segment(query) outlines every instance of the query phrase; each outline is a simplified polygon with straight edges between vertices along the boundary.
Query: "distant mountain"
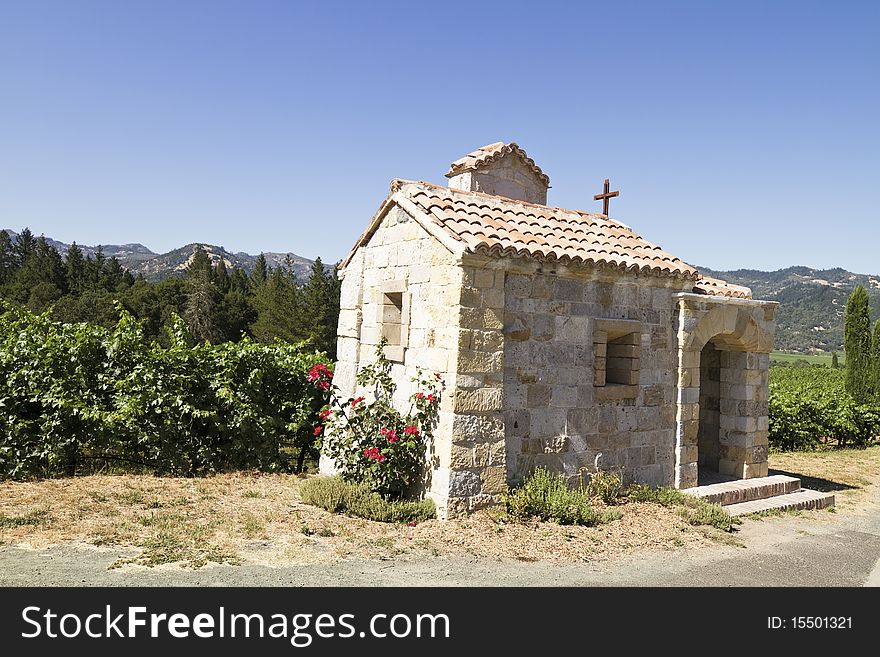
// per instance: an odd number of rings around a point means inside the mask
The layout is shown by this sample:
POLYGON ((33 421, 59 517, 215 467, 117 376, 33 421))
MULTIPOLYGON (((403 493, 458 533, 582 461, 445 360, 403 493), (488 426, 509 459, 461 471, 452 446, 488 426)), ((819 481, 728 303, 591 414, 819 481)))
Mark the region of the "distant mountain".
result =
POLYGON ((843 351, 843 330, 844 312, 847 299, 856 285, 862 285, 869 291, 873 319, 880 317, 880 276, 857 274, 838 268, 826 270, 819 270, 798 266, 771 272, 752 270, 716 271, 703 267, 697 267, 705 274, 751 288, 754 298, 780 302, 777 314, 776 350, 807 353, 820 352, 843 351))
MULTIPOLYGON (((258 256, 241 252, 231 253, 221 246, 193 243, 160 255, 140 243, 119 245, 100 245, 106 258, 114 256, 119 260, 120 264, 136 275, 141 274, 148 280, 157 281, 173 276, 183 276, 197 246, 201 246, 208 254, 213 264, 223 259, 228 268, 240 267, 250 274, 258 256)), ((267 252, 263 254, 270 267, 282 265, 289 256, 294 274, 301 280, 307 279, 312 265, 314 261, 292 253, 267 252)), ((70 245, 47 237, 47 242, 65 256, 70 245)), ((84 255, 94 257, 98 247, 78 244, 84 255)), ((7 230, 14 242, 18 236, 15 231, 7 230)))

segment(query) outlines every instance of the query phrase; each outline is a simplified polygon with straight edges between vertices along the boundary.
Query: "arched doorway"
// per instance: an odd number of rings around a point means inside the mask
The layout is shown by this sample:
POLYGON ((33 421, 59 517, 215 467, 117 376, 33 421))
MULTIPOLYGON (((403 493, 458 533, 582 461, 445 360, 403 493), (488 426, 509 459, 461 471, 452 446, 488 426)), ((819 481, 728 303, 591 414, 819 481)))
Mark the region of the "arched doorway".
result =
POLYGON ((686 293, 679 295, 678 337, 679 341, 678 384, 676 418, 676 459, 675 482, 677 487, 686 488, 727 479, 767 476, 768 397, 769 353, 772 349, 774 325, 773 316, 776 304, 736 299, 717 300, 686 293))

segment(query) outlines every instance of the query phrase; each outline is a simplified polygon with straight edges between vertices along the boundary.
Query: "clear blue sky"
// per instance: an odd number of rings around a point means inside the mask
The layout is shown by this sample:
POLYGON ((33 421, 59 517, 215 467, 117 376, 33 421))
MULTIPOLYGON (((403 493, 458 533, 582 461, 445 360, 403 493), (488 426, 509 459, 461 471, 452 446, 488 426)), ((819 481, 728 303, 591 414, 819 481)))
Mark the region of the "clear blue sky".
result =
POLYGON ((141 242, 158 252, 199 240, 243 251, 291 251, 332 262, 343 257, 382 200, 393 177, 445 182, 447 164, 476 147, 499 140, 519 142, 551 178, 550 204, 598 210, 592 198, 606 176, 621 193, 611 214, 690 263, 721 269, 744 267, 771 269, 797 264, 880 273, 880 80, 880 2, 453 2, 85 1, 0 0, 0 227, 32 229, 61 240, 88 244, 141 242))

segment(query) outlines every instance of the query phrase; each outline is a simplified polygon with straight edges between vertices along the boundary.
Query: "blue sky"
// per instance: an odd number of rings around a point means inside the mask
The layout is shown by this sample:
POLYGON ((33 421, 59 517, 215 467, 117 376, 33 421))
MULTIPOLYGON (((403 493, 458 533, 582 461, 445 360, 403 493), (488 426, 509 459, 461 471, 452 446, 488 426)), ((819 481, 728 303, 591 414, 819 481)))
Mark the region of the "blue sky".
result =
POLYGON ((607 176, 622 196, 612 202, 612 215, 690 263, 717 268, 776 268, 797 264, 879 273, 880 118, 880 2, 369 2, 78 1, 0 0, 0 225, 86 244, 140 242, 159 252, 198 240, 248 252, 291 251, 332 262, 344 256, 397 177, 444 183, 447 164, 479 146, 499 140, 518 142, 551 177, 550 204, 598 210, 592 198, 607 176))

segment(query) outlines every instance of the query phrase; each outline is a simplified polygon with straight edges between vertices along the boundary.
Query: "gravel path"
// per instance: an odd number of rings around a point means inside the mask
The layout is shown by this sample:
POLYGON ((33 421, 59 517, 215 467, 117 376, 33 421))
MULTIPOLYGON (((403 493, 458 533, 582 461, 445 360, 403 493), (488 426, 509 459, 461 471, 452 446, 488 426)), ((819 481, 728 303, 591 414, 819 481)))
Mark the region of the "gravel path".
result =
POLYGON ((880 584, 880 489, 875 488, 870 499, 856 511, 846 513, 808 512, 800 516, 787 516, 745 521, 737 534, 744 547, 719 545, 692 550, 655 551, 593 564, 558 564, 472 557, 400 558, 385 560, 347 560, 326 564, 307 564, 277 568, 255 565, 211 566, 189 571, 175 566, 146 567, 130 566, 108 570, 108 566, 126 552, 71 544, 43 550, 0 546, 0 584, 10 586, 66 585, 71 586, 170 586, 181 585, 264 586, 412 586, 417 585, 460 586, 465 585, 510 586, 856 586, 880 584))

